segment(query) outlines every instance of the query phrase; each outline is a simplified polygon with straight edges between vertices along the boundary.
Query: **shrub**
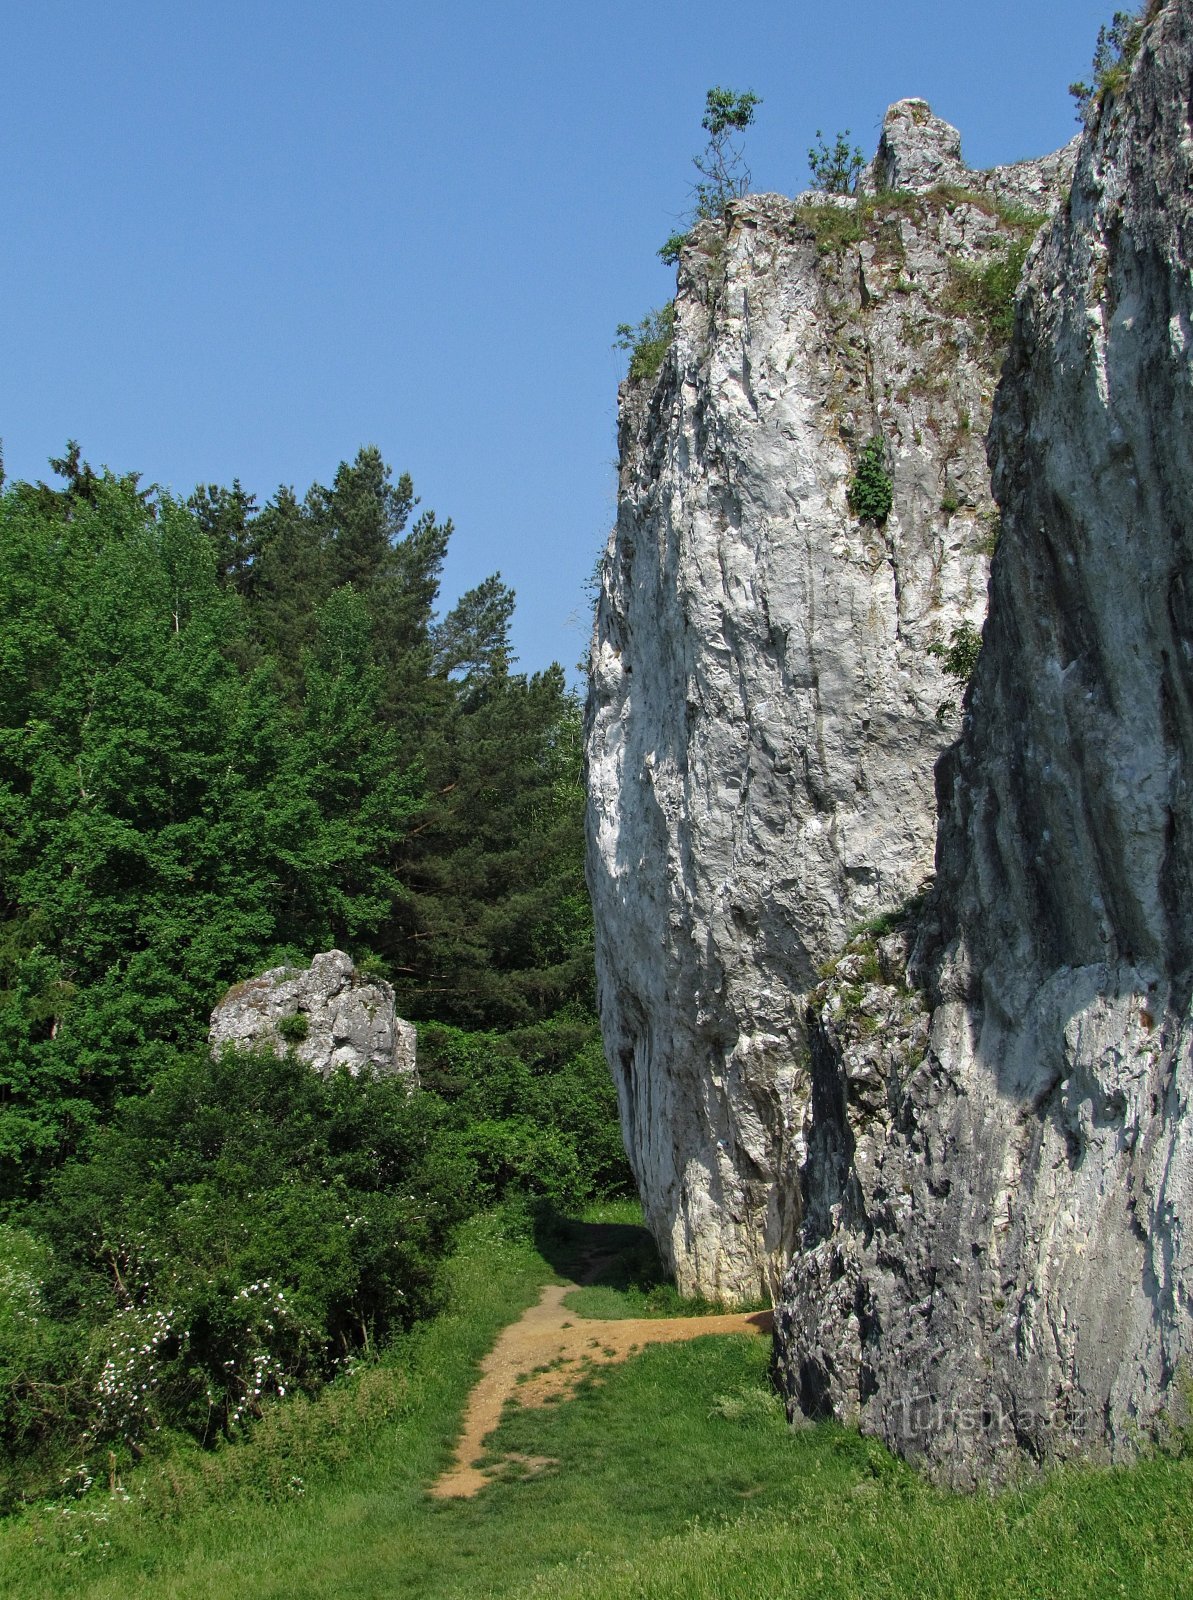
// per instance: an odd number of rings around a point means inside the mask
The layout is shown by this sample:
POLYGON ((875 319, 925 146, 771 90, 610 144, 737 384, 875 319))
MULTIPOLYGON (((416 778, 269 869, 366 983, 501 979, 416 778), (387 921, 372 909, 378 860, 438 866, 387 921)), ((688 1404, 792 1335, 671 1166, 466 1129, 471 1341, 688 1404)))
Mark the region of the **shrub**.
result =
MULTIPOLYGON (((967 621, 963 621, 952 631, 948 645, 936 640, 928 646, 928 654, 940 659, 945 673, 959 684, 963 693, 971 680, 981 648, 982 640, 980 632, 967 621)), ((943 724, 953 706, 953 701, 945 700, 937 707, 936 720, 943 724)))
POLYGON ((232 1051, 183 1059, 146 1095, 126 1102, 111 1126, 98 1134, 90 1160, 66 1164, 29 1221, 54 1252, 41 1271, 43 1303, 59 1323, 85 1332, 88 1347, 69 1421, 79 1448, 109 1440, 136 1443, 161 1428, 182 1427, 204 1441, 236 1432, 259 1411, 266 1396, 320 1383, 342 1359, 432 1308, 436 1266, 451 1227, 465 1212, 472 1174, 437 1139, 441 1108, 395 1079, 322 1078, 294 1057, 232 1051))
POLYGON ((1139 48, 1145 23, 1155 15, 1159 8, 1158 0, 1152 0, 1144 12, 1115 11, 1111 23, 1100 27, 1091 66, 1091 81, 1077 81, 1069 86, 1069 93, 1076 99, 1078 120, 1089 125, 1108 97, 1117 94, 1123 86, 1139 48))
POLYGON ((661 260, 668 265, 674 265, 678 263, 681 252, 689 237, 691 229, 677 231, 671 234, 657 252, 661 260))
POLYGON ((456 1131, 447 1137, 455 1158, 472 1169, 477 1187, 473 1203, 487 1204, 519 1186, 563 1204, 632 1192, 632 1181, 620 1136, 615 1090, 592 1017, 565 1014, 507 1035, 466 1032, 437 1024, 420 1028, 420 1077, 425 1089, 445 1104, 445 1118, 456 1131))
POLYGON ((874 435, 864 446, 855 475, 848 492, 848 503, 855 516, 864 521, 884 522, 889 515, 893 502, 893 486, 885 465, 885 447, 881 435, 874 435))
POLYGON ((628 375, 631 382, 642 382, 656 375, 672 342, 675 322, 675 301, 670 301, 662 307, 651 311, 636 325, 624 323, 618 325, 615 348, 631 351, 628 375))
POLYGON ((78 1357, 47 1309, 42 1285, 49 1266, 50 1253, 46 1245, 27 1230, 0 1225, 0 1449, 9 1450, 30 1449, 61 1420, 67 1387, 64 1381, 78 1357))
POLYGON ((825 143, 821 130, 816 129, 816 145, 808 149, 808 163, 814 188, 831 194, 855 196, 865 161, 864 155, 860 147, 849 145, 849 129, 837 133, 831 147, 825 143))
POLYGON ((292 1046, 300 1043, 307 1038, 309 1031, 309 1018, 306 1013, 299 1012, 278 1018, 276 1026, 277 1032, 286 1043, 292 1046))

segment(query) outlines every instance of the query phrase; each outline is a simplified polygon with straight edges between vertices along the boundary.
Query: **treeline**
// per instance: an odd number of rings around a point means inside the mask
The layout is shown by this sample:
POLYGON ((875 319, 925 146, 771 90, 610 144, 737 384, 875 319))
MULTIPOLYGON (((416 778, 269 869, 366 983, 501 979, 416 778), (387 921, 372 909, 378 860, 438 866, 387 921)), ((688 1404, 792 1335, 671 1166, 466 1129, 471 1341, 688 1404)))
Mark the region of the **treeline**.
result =
POLYGON ((146 1429, 184 1425, 207 1439, 235 1430, 266 1393, 317 1379, 434 1303, 434 1265, 459 1217, 510 1192, 545 1195, 563 1206, 624 1186, 627 1175, 592 1014, 591 922, 583 880, 579 711, 558 665, 533 676, 513 671, 508 633, 515 596, 494 574, 440 617, 435 604, 452 525, 419 508, 412 486, 368 447, 301 498, 283 489, 260 509, 240 485, 202 488, 186 503, 86 465, 74 445, 53 466, 63 485, 11 483, 0 494, 0 1197, 0 1271, 9 1295, 0 1315, 1 1430, 11 1457, 59 1438, 140 1448, 146 1429), (402 1013, 422 1022, 423 1091, 411 1098, 393 1085, 326 1084, 271 1056, 213 1061, 204 1046, 208 1013, 231 981, 336 945, 395 984, 402 1013))

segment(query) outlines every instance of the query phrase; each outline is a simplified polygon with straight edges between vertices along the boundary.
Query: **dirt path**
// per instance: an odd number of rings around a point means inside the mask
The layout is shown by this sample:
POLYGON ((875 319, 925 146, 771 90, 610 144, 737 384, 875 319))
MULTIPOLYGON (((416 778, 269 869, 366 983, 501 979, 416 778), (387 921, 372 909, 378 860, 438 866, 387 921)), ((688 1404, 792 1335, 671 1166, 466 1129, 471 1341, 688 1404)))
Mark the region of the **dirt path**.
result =
MULTIPOLYGON (((506 1327, 481 1366, 481 1376, 472 1391, 452 1464, 429 1490, 435 1498, 472 1497, 496 1475, 477 1466, 484 1453, 484 1440, 498 1424, 505 1402, 515 1394, 524 1406, 538 1406, 569 1393, 592 1370, 627 1358, 647 1344, 683 1341, 704 1335, 772 1331, 772 1313, 768 1311, 701 1316, 607 1320, 586 1319, 564 1307, 564 1298, 578 1286, 573 1282, 546 1286, 537 1304, 528 1309, 518 1321, 506 1327)), ((522 1462, 525 1468, 551 1464, 546 1462, 522 1462)))

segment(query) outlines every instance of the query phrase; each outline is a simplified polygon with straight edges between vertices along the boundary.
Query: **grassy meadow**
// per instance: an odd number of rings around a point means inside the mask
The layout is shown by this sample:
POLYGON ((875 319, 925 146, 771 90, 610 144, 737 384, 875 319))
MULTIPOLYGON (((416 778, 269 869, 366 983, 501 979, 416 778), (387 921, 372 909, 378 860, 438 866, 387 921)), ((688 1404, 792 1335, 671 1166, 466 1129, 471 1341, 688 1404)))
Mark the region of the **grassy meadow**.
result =
MULTIPOLYGON (((765 1595, 839 1597, 1163 1597, 1193 1594, 1193 1458, 1156 1457, 1125 1471, 1071 1471, 999 1496, 954 1497, 932 1489, 874 1442, 831 1426, 792 1431, 767 1383, 768 1343, 753 1336, 714 1336, 654 1347, 584 1379, 574 1397, 534 1410, 508 1407, 491 1455, 525 1457, 473 1500, 431 1500, 426 1490, 449 1458, 475 1367, 501 1327, 534 1301, 541 1286, 579 1269, 584 1229, 539 1234, 515 1214, 495 1214, 466 1224, 448 1268, 447 1309, 372 1363, 328 1386, 318 1398, 277 1403, 246 1443, 213 1451, 177 1444, 112 1486, 106 1482, 8 1520, 0 1530, 0 1592, 14 1600, 58 1596, 157 1600, 516 1596, 584 1600, 642 1597, 725 1600, 765 1595)), ((633 1208, 617 1204, 589 1214, 620 1249, 593 1284, 569 1297, 569 1310, 601 1317, 695 1309, 659 1291, 633 1208)))

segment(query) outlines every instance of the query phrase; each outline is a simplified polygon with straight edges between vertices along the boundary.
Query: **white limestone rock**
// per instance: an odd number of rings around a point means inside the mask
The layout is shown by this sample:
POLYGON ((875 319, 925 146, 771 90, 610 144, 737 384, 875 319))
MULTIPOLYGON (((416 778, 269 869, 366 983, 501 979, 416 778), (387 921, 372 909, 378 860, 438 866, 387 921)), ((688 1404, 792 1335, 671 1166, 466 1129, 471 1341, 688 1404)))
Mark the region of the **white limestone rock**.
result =
POLYGON ((345 1068, 353 1077, 363 1072, 381 1076, 400 1075, 417 1085, 416 1028, 395 1015, 394 989, 387 981, 363 977, 345 952, 334 950, 315 956, 309 968, 278 967, 232 987, 212 1013, 208 1040, 214 1048, 230 1045, 246 1049, 265 1045, 281 1055, 289 1048, 324 1076, 345 1068), (289 1018, 304 1019, 302 1024, 286 1026, 289 1018))
POLYGON ((900 986, 873 1000, 885 1022, 869 1034, 837 1026, 837 980, 818 996, 812 1019, 814 1114, 802 1178, 809 1203, 799 1251, 786 1278, 777 1321, 779 1368, 794 1408, 857 1422, 950 1483, 963 1485, 1065 1457, 1122 1459, 1181 1421, 1182 1384, 1193 1366, 1193 383, 1193 0, 1168 0, 1151 22, 1123 93, 1106 104, 1082 143, 1070 202, 1043 239, 1030 269, 994 416, 990 452, 1003 521, 984 642, 959 743, 939 766, 938 879, 921 923, 912 972, 923 991, 893 1020, 900 986))
MULTIPOLYGON (((605 557, 592 651, 587 731, 589 876, 596 918, 599 1004, 606 1047, 618 1087, 623 1129, 651 1228, 683 1291, 734 1299, 773 1290, 797 1237, 809 1081, 804 999, 851 926, 913 894, 933 867, 933 763, 958 730, 953 689, 928 647, 984 617, 989 555, 998 528, 983 447, 1000 355, 965 302, 963 269, 990 263, 1022 235, 999 207, 999 175, 963 169, 955 130, 902 104, 888 118, 883 156, 904 189, 872 198, 751 196, 694 231, 680 261, 674 342, 656 379, 621 388, 619 516, 605 557), (864 444, 881 432, 895 500, 883 526, 852 515, 847 495, 864 444)), ((1063 156, 1032 170, 1041 193, 1066 168, 1063 156)), ((1031 184, 1017 168, 1008 190, 1031 184)))

